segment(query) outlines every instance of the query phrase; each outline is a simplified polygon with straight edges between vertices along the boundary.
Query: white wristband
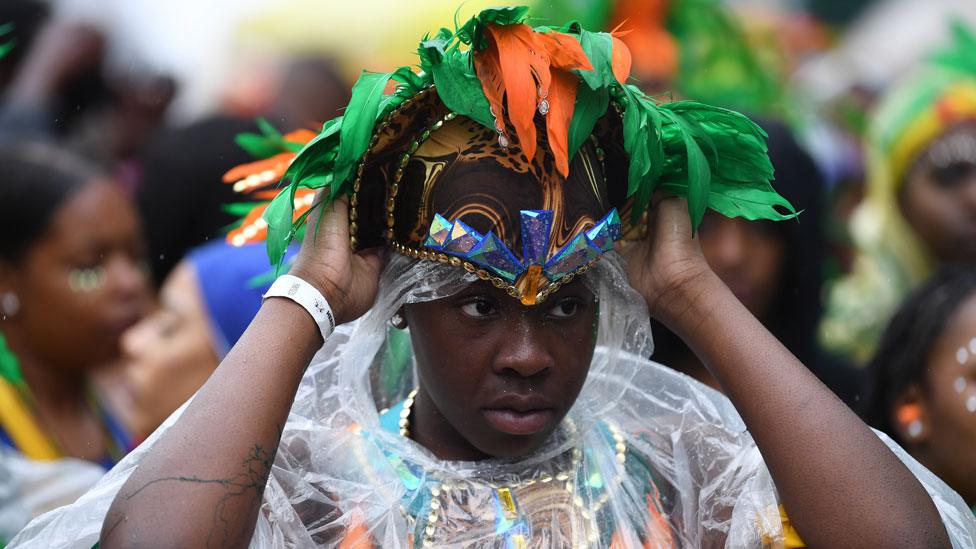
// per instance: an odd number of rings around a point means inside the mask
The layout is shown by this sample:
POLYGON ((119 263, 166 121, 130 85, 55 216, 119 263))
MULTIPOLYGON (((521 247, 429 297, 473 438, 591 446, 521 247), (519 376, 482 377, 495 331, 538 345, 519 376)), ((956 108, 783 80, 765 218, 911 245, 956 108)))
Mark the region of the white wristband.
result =
POLYGON ((334 331, 336 326, 334 316, 330 306, 322 294, 313 286, 299 277, 285 274, 278 277, 262 298, 277 297, 282 297, 290 299, 302 306, 310 315, 318 326, 324 342, 334 331))

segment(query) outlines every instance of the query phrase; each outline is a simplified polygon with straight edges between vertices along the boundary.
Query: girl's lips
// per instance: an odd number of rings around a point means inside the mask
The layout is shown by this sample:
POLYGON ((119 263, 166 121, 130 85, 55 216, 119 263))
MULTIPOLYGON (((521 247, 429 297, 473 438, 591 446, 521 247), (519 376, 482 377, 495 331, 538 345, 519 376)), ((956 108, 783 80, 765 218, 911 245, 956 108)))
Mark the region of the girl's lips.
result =
POLYGON ((555 415, 552 409, 529 410, 521 412, 513 409, 483 409, 482 411, 489 424, 497 430, 510 435, 531 435, 541 431, 551 424, 555 415))

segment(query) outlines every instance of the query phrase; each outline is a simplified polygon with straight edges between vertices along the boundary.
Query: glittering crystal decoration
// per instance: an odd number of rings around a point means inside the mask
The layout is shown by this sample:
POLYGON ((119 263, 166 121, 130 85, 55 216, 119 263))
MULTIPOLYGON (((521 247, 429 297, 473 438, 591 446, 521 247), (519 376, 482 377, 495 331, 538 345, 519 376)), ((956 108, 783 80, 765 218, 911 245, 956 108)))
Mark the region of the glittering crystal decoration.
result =
POLYGON ((467 254, 481 241, 483 237, 473 229, 460 220, 456 220, 451 229, 448 241, 443 246, 442 251, 463 256, 467 254))
POLYGON ((490 232, 464 257, 471 262, 486 268, 510 282, 514 282, 525 269, 519 261, 503 242, 492 232, 490 232))
POLYGON ((604 253, 613 249, 614 241, 618 239, 621 231, 619 217, 615 208, 612 211, 593 227, 586 232, 587 238, 599 249, 604 253))
POLYGON ((621 220, 617 211, 614 207, 605 218, 608 222, 608 226, 611 236, 614 241, 620 240, 622 236, 621 220))
POLYGON ((591 262, 604 252, 592 243, 585 233, 580 233, 568 244, 558 251, 546 265, 544 269, 547 276, 554 281, 573 272, 577 269, 591 262))
POLYGON ((523 247, 523 257, 521 261, 498 236, 491 232, 483 236, 460 220, 450 221, 437 213, 433 219, 424 247, 464 259, 489 271, 532 295, 523 297, 523 302, 530 305, 535 303, 535 294, 541 281, 547 279, 554 282, 590 263, 611 249, 622 233, 618 212, 614 209, 588 230, 578 234, 565 246, 554 253, 546 262, 546 258, 553 221, 553 212, 548 210, 524 210, 520 212, 523 247), (526 282, 526 273, 532 274, 531 284, 526 282))
POLYGON ((429 248, 437 250, 441 250, 447 241, 452 229, 453 223, 439 214, 435 214, 435 216, 431 223, 429 230, 429 234, 424 245, 429 248))
POLYGON ((524 265, 539 264, 545 264, 553 219, 553 212, 549 210, 522 210, 520 214, 521 222, 521 235, 523 247, 522 261, 524 265))
POLYGON ((613 246, 613 239, 611 238, 609 229, 606 221, 602 221, 586 232, 586 236, 593 244, 596 247, 603 252, 609 251, 613 246))

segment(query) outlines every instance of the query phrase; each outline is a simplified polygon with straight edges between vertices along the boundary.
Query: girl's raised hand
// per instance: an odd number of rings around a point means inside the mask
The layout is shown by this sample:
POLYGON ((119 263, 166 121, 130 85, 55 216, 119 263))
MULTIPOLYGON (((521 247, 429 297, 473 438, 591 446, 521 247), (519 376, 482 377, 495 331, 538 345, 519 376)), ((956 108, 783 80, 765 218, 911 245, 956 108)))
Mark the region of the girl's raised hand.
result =
MULTIPOLYGON (((353 253, 350 246, 349 233, 348 200, 343 196, 328 205, 315 207, 307 220, 305 237, 290 273, 305 280, 317 288, 325 297, 332 309, 337 324, 349 322, 363 315, 372 305, 376 297, 379 277, 383 264, 379 249, 375 248, 353 253)), ((316 204, 321 200, 321 190, 316 197, 316 204)))

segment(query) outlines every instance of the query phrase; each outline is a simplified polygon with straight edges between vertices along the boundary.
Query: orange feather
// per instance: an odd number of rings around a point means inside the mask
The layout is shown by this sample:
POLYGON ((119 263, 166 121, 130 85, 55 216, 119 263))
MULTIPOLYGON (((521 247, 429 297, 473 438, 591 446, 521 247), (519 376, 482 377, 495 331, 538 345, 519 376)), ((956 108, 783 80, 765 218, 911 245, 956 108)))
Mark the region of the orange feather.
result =
POLYGON ((550 148, 554 156, 556 168, 563 177, 568 177, 569 168, 568 147, 568 131, 573 115, 579 80, 575 74, 567 71, 555 71, 549 96, 550 108, 547 118, 547 134, 550 148))
POLYGON ((526 158, 533 159, 536 151, 536 130, 533 120, 536 110, 538 90, 532 73, 541 74, 549 71, 548 63, 534 53, 533 30, 525 24, 503 25, 490 24, 488 28, 488 32, 497 48, 500 68, 505 87, 508 114, 526 158))
POLYGON ((611 56, 612 71, 619 84, 624 85, 630 74, 632 62, 632 57, 629 49, 625 43, 616 35, 611 35, 612 39, 611 56))
POLYGON ((474 55, 474 65, 484 93, 496 118, 496 130, 506 133, 505 115, 503 107, 503 102, 505 91, 505 85, 502 77, 500 63, 498 57, 498 49, 492 46, 474 55))
POLYGON ((556 68, 566 70, 578 69, 583 70, 594 70, 590 62, 577 39, 568 34, 556 32, 548 32, 546 33, 537 33, 537 40, 545 49, 550 59, 550 64, 556 68))
POLYGON ((269 158, 236 166, 225 173, 222 180, 226 183, 234 183, 250 176, 260 174, 267 171, 272 171, 278 174, 271 183, 278 181, 297 154, 290 152, 286 152, 275 155, 269 158))
POLYGON ((309 129, 302 128, 285 134, 283 136, 283 140, 292 143, 306 144, 313 140, 319 133, 309 129))

